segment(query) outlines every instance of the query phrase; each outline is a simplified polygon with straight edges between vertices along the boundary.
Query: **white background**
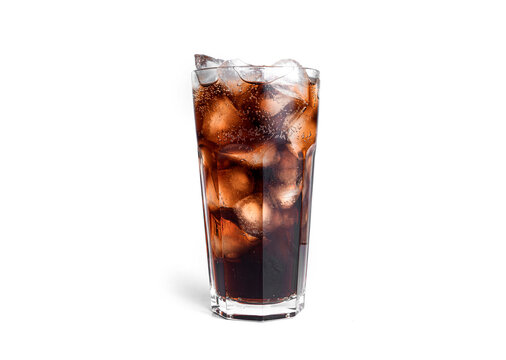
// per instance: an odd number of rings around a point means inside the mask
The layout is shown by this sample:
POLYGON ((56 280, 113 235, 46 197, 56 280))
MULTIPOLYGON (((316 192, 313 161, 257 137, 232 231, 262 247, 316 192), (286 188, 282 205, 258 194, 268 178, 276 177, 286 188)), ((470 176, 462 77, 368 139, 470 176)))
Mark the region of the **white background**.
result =
POLYGON ((506 357, 506 18, 504 1, 216 1, 1 1, 0 5, 0 359, 181 359, 203 357, 213 359, 335 358, 340 359, 502 359, 506 357), (321 70, 320 113, 306 307, 295 319, 258 323, 221 320, 208 311, 207 272, 190 80, 194 52, 225 58, 240 58, 254 64, 269 64, 287 56, 321 70))

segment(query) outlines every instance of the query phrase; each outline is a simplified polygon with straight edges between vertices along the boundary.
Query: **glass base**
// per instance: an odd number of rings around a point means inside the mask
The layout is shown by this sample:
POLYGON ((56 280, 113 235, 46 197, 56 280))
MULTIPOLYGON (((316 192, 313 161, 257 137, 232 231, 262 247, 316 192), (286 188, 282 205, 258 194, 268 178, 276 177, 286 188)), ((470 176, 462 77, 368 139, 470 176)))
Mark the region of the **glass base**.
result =
POLYGON ((211 291, 211 311, 220 316, 226 319, 237 319, 261 321, 293 317, 301 311, 304 307, 304 295, 294 295, 278 303, 262 304, 243 303, 229 298, 224 298, 211 291))

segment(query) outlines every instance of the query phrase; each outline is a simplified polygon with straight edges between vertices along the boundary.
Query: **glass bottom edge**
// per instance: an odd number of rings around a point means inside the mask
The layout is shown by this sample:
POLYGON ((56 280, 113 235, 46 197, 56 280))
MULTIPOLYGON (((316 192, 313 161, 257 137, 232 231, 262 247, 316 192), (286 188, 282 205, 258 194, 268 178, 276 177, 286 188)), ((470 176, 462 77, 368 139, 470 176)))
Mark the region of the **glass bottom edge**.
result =
POLYGON ((284 300, 277 303, 265 304, 259 304, 243 303, 232 299, 219 296, 211 290, 211 311, 222 318, 229 319, 251 320, 258 321, 262 321, 287 318, 295 317, 304 307, 305 295, 294 295, 284 300))

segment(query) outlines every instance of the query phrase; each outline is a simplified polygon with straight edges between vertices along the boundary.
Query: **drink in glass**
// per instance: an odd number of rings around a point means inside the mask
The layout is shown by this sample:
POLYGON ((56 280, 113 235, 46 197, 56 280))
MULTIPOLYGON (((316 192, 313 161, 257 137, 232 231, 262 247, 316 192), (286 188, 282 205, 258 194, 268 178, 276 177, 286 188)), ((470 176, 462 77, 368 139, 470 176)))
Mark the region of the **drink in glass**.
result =
POLYGON ((283 60, 271 66, 252 66, 236 60, 225 61, 196 54, 197 70, 192 73, 194 107, 198 147, 211 292, 211 310, 223 317, 263 320, 294 316, 303 308, 305 291, 314 160, 317 130, 319 78, 317 70, 302 67, 294 60, 283 60))

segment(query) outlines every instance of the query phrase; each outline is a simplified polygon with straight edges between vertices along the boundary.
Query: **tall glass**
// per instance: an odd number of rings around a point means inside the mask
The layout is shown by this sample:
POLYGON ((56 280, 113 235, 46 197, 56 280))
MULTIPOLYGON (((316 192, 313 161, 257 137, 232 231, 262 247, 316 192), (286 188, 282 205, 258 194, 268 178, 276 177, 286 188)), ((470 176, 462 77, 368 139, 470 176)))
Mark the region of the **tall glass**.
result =
POLYGON ((192 73, 193 93, 209 270, 212 311, 225 318, 264 320, 294 316, 303 309, 306 277, 314 159, 317 131, 319 72, 313 69, 303 68, 293 61, 284 61, 280 66, 225 66, 197 70, 192 73))

